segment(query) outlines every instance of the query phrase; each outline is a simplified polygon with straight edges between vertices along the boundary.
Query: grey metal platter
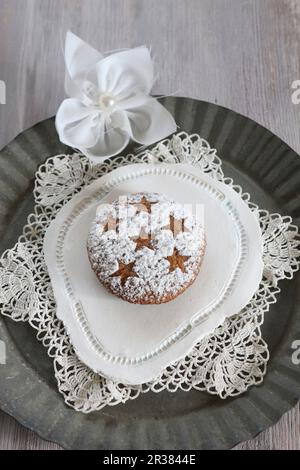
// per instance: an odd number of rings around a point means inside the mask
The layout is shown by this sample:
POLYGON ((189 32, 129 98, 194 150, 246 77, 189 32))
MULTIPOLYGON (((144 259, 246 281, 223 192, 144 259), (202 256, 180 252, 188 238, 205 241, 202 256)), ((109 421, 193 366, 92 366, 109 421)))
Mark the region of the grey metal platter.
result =
MULTIPOLYGON (((5 341, 7 349, 7 364, 0 366, 0 405, 3 410, 13 416, 22 424, 38 433, 43 438, 55 442, 69 449, 228 449, 240 442, 251 438, 278 420, 282 414, 295 405, 300 396, 300 366, 292 363, 292 342, 300 338, 300 278, 299 274, 291 281, 282 281, 280 298, 267 315, 263 328, 264 337, 268 343, 271 355, 267 374, 261 386, 252 388, 245 394, 236 398, 224 400, 198 391, 154 394, 150 392, 131 402, 87 415, 81 414, 66 406, 57 390, 52 364, 43 347, 37 340, 34 331, 28 324, 16 323, 0 316, 0 339, 5 341)), ((251 193, 253 201, 265 208, 292 216, 296 224, 300 226, 300 158, 291 148, 270 132, 253 121, 232 111, 210 103, 184 98, 172 97, 161 101, 172 112, 181 130, 198 133, 216 148, 223 161, 224 172, 251 193)), ((20 135, 0 152, 0 252, 14 245, 33 206, 32 190, 35 170, 49 156, 70 150, 59 142, 52 118, 38 124, 20 135)))

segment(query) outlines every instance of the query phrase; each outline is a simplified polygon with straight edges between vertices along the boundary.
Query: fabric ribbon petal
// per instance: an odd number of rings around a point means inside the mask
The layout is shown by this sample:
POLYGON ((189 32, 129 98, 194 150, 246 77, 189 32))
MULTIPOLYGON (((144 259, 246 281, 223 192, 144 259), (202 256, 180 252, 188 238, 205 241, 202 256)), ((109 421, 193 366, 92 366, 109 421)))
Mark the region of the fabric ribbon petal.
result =
POLYGON ((98 163, 109 157, 117 154, 123 150, 129 143, 131 131, 130 124, 125 111, 117 110, 110 116, 109 120, 104 121, 101 127, 99 137, 96 145, 92 148, 86 149, 82 149, 82 152, 90 158, 93 162, 98 163))
POLYGON ((68 31, 66 36, 65 47, 65 62, 66 66, 65 83, 65 90, 68 96, 73 97, 77 97, 81 96, 80 83, 86 77, 88 72, 103 58, 102 54, 70 31, 68 31))
POLYGON ((99 89, 101 93, 110 94, 116 98, 121 105, 122 100, 126 100, 129 105, 129 100, 137 95, 145 94, 149 94, 153 84, 153 65, 148 47, 143 46, 115 53, 103 59, 96 65, 99 89))
POLYGON ((70 31, 68 31, 66 36, 65 47, 65 62, 70 78, 75 79, 81 74, 92 67, 103 58, 102 54, 70 31))
POLYGON ((166 108, 160 104, 157 100, 151 97, 148 97, 144 104, 138 107, 128 110, 127 115, 130 122, 131 132, 132 139, 143 145, 149 145, 164 138, 170 134, 175 132, 177 128, 176 123, 172 115, 168 112, 166 108))
POLYGON ((89 148, 94 146, 99 138, 100 128, 103 118, 100 110, 89 107, 83 104, 79 99, 70 98, 63 101, 58 110, 55 123, 60 140, 67 145, 78 148, 89 148))

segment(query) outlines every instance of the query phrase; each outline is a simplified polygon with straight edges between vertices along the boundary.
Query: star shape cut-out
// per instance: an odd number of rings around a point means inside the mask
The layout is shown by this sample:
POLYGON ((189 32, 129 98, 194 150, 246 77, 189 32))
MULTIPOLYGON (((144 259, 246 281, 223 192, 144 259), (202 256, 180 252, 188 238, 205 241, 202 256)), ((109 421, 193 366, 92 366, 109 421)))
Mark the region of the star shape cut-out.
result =
POLYGON ((169 272, 173 272, 177 267, 183 272, 185 272, 185 267, 184 263, 189 259, 189 256, 185 256, 180 254, 178 250, 175 248, 172 255, 165 258, 169 261, 170 264, 169 268, 169 272))
POLYGON ((111 216, 109 216, 107 220, 103 226, 103 232, 106 232, 110 230, 115 230, 116 232, 119 224, 119 220, 111 216))
POLYGON ((130 204, 135 206, 136 207, 138 212, 145 212, 150 214, 152 209, 151 208, 152 205, 157 204, 157 202, 152 202, 148 200, 147 200, 145 196, 143 196, 140 202, 136 203, 138 202, 130 203, 130 204))
POLYGON ((133 262, 126 264, 119 261, 119 269, 112 274, 111 273, 111 277, 121 277, 120 282, 123 287, 126 281, 129 277, 137 277, 137 274, 133 269, 135 262, 133 262))
POLYGON ((136 244, 135 251, 137 251, 145 247, 150 248, 148 249, 153 249, 152 244, 151 238, 151 234, 149 232, 149 234, 143 229, 142 229, 138 237, 132 237, 131 240, 133 240, 136 244))
POLYGON ((184 219, 177 219, 173 216, 171 215, 169 219, 170 223, 166 226, 162 228, 164 228, 170 229, 173 234, 173 235, 175 239, 177 235, 182 232, 189 232, 189 230, 185 227, 184 223, 184 219))

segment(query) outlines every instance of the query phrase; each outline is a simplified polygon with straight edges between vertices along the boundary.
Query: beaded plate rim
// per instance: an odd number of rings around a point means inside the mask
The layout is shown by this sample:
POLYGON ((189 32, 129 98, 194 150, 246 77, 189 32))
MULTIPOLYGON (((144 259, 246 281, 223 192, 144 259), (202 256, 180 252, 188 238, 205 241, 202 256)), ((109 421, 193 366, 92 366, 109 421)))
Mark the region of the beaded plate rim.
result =
MULTIPOLYGON (((64 283, 64 290, 69 299, 70 306, 74 304, 75 314, 83 332, 88 338, 90 345, 94 347, 98 355, 109 362, 117 362, 121 361, 122 365, 135 365, 143 363, 164 352, 165 348, 171 346, 176 341, 180 340, 186 333, 188 327, 192 329, 197 326, 199 321, 205 319, 208 311, 195 313, 188 322, 187 324, 181 325, 165 340, 152 351, 149 351, 146 356, 141 357, 115 356, 104 348, 94 336, 88 324, 81 301, 75 294, 72 289, 72 283, 67 271, 64 260, 64 251, 66 238, 71 227, 76 223, 76 219, 96 201, 103 197, 117 185, 129 179, 152 174, 159 174, 167 176, 173 176, 183 179, 187 179, 196 185, 208 190, 211 194, 216 195, 217 200, 222 200, 221 206, 226 210, 232 218, 234 222, 239 243, 238 256, 232 273, 221 298, 218 298, 218 305, 227 299, 229 290, 234 288, 237 278, 237 274, 241 265, 245 260, 246 253, 248 245, 246 241, 243 227, 236 212, 227 197, 220 191, 194 175, 191 175, 181 170, 171 168, 161 167, 150 168, 136 169, 136 163, 133 168, 130 164, 130 173, 123 176, 110 177, 108 182, 102 183, 99 189, 100 180, 87 187, 77 196, 67 204, 75 206, 67 216, 63 215, 63 222, 60 229, 56 230, 55 224, 51 224, 46 233, 45 242, 46 254, 49 249, 48 257, 48 265, 52 264, 52 254, 53 250, 49 247, 49 242, 56 239, 55 250, 56 262, 51 271, 57 270, 64 283), (96 339, 98 345, 94 344, 96 339), (93 190, 90 186, 94 186, 93 190), (85 196, 88 192, 89 196, 85 196)), ((64 314, 60 314, 61 319, 63 320, 64 314)), ((60 296, 58 293, 58 303, 60 296)))

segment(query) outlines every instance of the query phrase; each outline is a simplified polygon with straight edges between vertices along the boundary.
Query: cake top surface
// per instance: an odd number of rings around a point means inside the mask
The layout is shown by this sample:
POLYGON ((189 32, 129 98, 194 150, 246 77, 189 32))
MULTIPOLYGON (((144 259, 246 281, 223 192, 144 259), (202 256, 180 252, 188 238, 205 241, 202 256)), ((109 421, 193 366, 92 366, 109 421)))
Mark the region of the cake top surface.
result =
POLYGON ((128 296, 137 298, 149 295, 153 295, 159 299, 168 293, 173 293, 191 282, 204 250, 204 228, 195 213, 195 206, 179 204, 163 195, 156 193, 133 193, 122 196, 110 204, 100 204, 97 209, 96 216, 91 228, 88 239, 88 249, 92 266, 99 278, 107 284, 115 292, 126 289, 128 296))

